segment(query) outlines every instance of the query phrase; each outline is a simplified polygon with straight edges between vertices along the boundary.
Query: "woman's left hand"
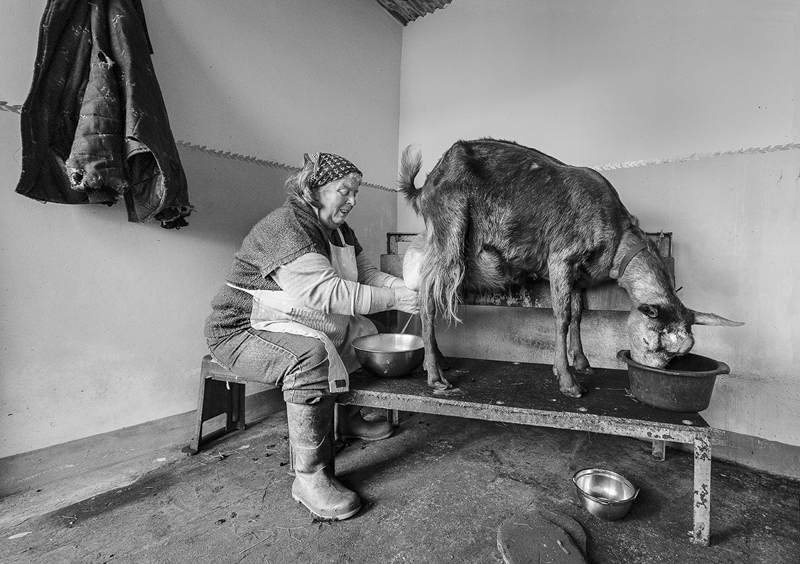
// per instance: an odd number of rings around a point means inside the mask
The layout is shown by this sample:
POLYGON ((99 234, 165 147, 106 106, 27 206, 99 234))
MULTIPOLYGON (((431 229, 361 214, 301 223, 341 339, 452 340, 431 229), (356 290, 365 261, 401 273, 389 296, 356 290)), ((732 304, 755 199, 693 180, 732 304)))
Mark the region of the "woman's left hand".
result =
POLYGON ((395 309, 412 315, 419 313, 418 296, 417 292, 408 289, 404 286, 394 288, 396 302, 395 305, 395 309))

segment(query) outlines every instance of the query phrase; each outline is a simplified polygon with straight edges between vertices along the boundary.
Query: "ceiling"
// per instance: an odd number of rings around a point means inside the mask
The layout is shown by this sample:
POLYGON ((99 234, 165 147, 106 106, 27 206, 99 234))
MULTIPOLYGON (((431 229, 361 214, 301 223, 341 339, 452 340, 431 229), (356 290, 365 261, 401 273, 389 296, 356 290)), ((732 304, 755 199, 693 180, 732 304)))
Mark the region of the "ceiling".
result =
POLYGON ((404 26, 418 18, 430 13, 449 4, 453 0, 377 0, 390 15, 400 22, 404 26))

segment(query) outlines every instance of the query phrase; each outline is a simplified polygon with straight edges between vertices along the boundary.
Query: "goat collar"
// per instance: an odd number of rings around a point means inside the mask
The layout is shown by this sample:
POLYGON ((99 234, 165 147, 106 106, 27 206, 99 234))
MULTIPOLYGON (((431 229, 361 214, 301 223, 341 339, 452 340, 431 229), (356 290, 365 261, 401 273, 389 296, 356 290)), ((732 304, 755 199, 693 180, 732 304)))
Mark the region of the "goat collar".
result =
POLYGON ((618 278, 622 277, 626 269, 628 264, 634 256, 647 247, 647 242, 643 240, 637 243, 637 244, 630 247, 622 259, 619 266, 618 273, 618 278))

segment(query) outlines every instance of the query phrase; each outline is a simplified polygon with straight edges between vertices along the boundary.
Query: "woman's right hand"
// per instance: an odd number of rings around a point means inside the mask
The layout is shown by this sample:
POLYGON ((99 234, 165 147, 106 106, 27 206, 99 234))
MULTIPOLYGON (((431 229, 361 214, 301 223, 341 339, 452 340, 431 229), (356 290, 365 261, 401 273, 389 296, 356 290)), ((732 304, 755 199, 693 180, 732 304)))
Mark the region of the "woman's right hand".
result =
POLYGON ((413 314, 419 313, 418 294, 417 292, 410 290, 404 286, 394 288, 395 296, 395 309, 406 313, 413 314))

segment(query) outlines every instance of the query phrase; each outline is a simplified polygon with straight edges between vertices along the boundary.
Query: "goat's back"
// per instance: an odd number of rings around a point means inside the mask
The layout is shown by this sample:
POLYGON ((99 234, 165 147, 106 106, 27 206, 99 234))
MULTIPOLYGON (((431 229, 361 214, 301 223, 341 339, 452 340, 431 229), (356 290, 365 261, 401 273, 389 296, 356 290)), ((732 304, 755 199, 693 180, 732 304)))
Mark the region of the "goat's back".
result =
POLYGON ((564 260, 573 262, 587 282, 606 278, 623 232, 638 223, 621 202, 615 189, 602 175, 591 169, 568 165, 539 151, 508 141, 483 139, 457 142, 445 153, 426 179, 424 186, 416 195, 416 204, 429 229, 444 234, 437 237, 442 248, 453 243, 443 239, 455 237, 454 230, 443 227, 455 221, 463 224, 464 252, 468 265, 478 268, 488 260, 508 278, 531 276, 547 277, 547 260, 554 253, 564 260))

